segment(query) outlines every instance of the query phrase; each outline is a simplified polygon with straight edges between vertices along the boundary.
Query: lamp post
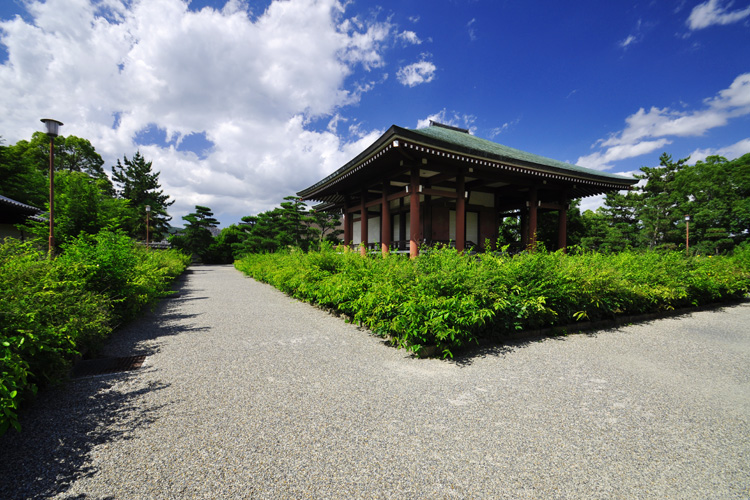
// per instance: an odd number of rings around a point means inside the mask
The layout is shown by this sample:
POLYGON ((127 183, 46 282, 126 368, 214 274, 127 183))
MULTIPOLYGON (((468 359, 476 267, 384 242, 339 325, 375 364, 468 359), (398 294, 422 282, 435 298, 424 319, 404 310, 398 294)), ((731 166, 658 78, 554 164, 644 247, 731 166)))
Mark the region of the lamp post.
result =
POLYGON ((57 120, 45 118, 40 120, 45 124, 46 132, 50 139, 49 166, 49 235, 48 258, 53 259, 54 239, 54 138, 59 135, 59 127, 64 124, 57 120))
POLYGON ((151 208, 150 204, 145 206, 146 216, 146 244, 148 247, 149 243, 149 219, 151 208))
POLYGON ((689 256, 689 224, 691 217, 690 215, 685 215, 686 227, 686 256, 689 256))

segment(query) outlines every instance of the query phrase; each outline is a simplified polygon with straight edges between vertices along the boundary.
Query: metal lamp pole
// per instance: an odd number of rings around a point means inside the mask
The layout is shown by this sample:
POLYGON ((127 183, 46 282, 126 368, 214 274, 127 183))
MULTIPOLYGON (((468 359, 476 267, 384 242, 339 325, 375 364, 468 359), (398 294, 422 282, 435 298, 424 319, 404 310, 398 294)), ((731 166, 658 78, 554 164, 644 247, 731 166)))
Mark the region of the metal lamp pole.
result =
POLYGON ((689 256, 689 224, 691 217, 690 215, 685 215, 686 227, 686 256, 689 256))
POLYGON ((146 205, 145 207, 146 215, 146 244, 148 247, 149 243, 149 218, 151 209, 150 205, 146 205))
POLYGON ((50 139, 49 168, 49 237, 48 258, 52 260, 54 251, 54 138, 59 135, 59 128, 63 123, 53 119, 41 119, 46 128, 46 132, 50 139))

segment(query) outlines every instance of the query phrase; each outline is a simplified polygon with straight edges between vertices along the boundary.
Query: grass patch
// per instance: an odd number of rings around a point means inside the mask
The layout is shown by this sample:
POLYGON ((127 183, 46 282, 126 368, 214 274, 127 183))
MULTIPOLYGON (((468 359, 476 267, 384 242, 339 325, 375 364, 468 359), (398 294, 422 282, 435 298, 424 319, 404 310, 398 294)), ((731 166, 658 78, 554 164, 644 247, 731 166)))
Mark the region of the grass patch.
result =
POLYGON ((606 254, 592 252, 552 253, 544 251, 513 256, 503 253, 469 256, 446 247, 422 252, 416 260, 400 255, 362 257, 356 252, 340 253, 331 248, 308 253, 298 251, 247 256, 235 262, 236 268, 259 281, 268 283, 295 298, 345 314, 352 320, 391 340, 394 345, 419 353, 427 346, 436 346, 443 357, 451 357, 454 351, 483 337, 502 338, 515 331, 615 318, 619 315, 636 315, 740 299, 750 291, 750 245, 737 249, 732 256, 687 257, 677 252, 629 252, 606 254))

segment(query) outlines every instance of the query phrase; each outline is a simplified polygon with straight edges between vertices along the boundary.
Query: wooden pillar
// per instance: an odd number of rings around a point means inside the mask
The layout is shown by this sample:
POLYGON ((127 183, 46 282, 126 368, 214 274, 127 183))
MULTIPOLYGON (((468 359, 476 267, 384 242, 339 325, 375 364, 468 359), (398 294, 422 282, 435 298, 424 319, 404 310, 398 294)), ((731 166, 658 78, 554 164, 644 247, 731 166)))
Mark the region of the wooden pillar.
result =
POLYGON ((411 175, 409 192, 410 196, 410 257, 413 258, 417 257, 419 252, 418 246, 419 242, 420 216, 419 173, 419 168, 414 166, 411 170, 411 175))
POLYGON ((406 230, 406 215, 404 209, 404 199, 403 197, 399 199, 399 215, 398 213, 399 221, 399 232, 398 239, 400 243, 399 250, 406 250, 402 247, 407 239, 406 230))
POLYGON ((392 234, 391 219, 390 204, 387 198, 389 182, 384 182, 382 196, 381 219, 381 249, 384 257, 389 253, 389 249, 391 242, 391 232, 392 234))
POLYGON ((564 197, 560 201, 562 205, 558 213, 558 249, 562 249, 564 253, 566 251, 567 243, 567 201, 564 197))
POLYGON ((529 227, 528 223, 529 219, 528 214, 528 207, 523 207, 520 212, 519 219, 519 225, 521 236, 521 244, 522 248, 526 248, 529 243, 529 227))
POLYGON ((423 228, 423 240, 432 241, 433 236, 432 229, 432 197, 428 195, 424 195, 424 199, 422 203, 422 216, 423 220, 422 224, 423 228))
POLYGON ((492 239, 493 246, 499 250, 500 246, 499 237, 499 226, 503 219, 500 216, 498 212, 498 208, 500 204, 500 199, 499 195, 495 192, 493 206, 494 227, 493 232, 491 237, 492 239))
POLYGON ((366 205, 366 193, 364 190, 361 195, 360 209, 361 213, 360 222, 361 220, 361 243, 360 247, 362 256, 366 256, 368 248, 368 213, 366 205))
POLYGON ((536 248, 538 204, 538 194, 536 186, 532 186, 529 191, 529 213, 528 220, 529 218, 528 241, 528 248, 533 251, 536 248))
POLYGON ((463 171, 458 173, 456 180, 456 191, 457 195, 456 202, 456 248, 459 252, 464 251, 466 239, 466 209, 465 186, 465 177, 463 171))
POLYGON ((348 210, 348 208, 345 204, 344 211, 344 244, 346 249, 348 250, 351 244, 352 240, 353 218, 352 214, 348 210))

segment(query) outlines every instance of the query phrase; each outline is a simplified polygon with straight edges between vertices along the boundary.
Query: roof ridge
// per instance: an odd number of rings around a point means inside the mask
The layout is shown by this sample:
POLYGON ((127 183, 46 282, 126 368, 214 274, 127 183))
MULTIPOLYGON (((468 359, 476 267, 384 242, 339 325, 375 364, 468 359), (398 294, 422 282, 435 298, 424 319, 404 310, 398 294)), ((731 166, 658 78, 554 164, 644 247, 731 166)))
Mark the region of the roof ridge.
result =
POLYGON ((467 133, 462 133, 454 127, 427 127, 408 130, 430 138, 445 141, 458 146, 475 150, 479 154, 490 154, 507 161, 515 161, 551 167, 581 174, 596 175, 621 180, 628 180, 626 177, 565 162, 518 149, 467 133), (452 132, 457 130, 461 135, 452 132))
POLYGON ((429 120, 429 126, 432 127, 432 126, 437 127, 443 128, 460 132, 468 134, 470 134, 470 133, 469 129, 466 129, 446 124, 441 123, 433 120, 429 120))

